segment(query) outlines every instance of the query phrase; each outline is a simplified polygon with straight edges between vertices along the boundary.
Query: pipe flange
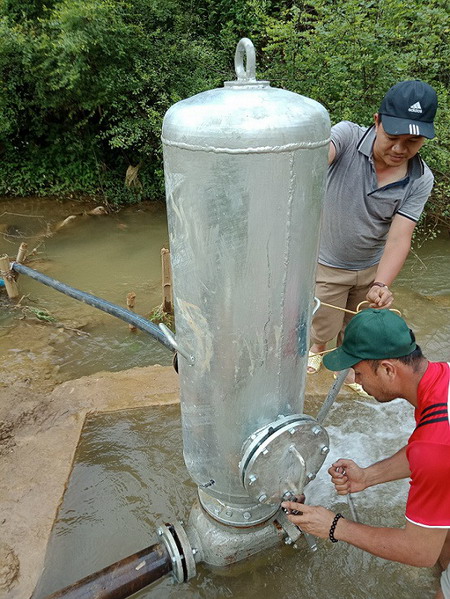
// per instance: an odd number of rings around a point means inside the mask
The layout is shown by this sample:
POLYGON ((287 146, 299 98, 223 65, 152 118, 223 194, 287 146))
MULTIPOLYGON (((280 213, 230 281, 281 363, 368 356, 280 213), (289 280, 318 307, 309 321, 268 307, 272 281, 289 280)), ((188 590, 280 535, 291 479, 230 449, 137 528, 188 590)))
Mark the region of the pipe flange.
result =
POLYGON ((181 546, 183 556, 184 556, 186 572, 186 581, 192 579, 196 574, 196 563, 194 555, 196 551, 193 549, 186 532, 181 522, 176 522, 173 526, 176 535, 179 543, 181 546))
POLYGON ((185 582, 195 576, 196 572, 196 568, 193 550, 183 526, 178 521, 174 524, 165 523, 162 521, 157 522, 157 533, 168 552, 172 563, 172 572, 176 581, 180 583, 185 582))
POLYGON ((242 452, 243 457, 240 463, 241 475, 246 466, 250 457, 266 438, 270 437, 273 433, 285 427, 290 424, 295 424, 301 422, 316 422, 311 416, 304 414, 294 414, 289 416, 279 415, 277 420, 258 429, 243 443, 242 452))
POLYGON ((242 483, 250 498, 255 500, 262 504, 279 505, 288 492, 296 497, 302 494, 305 486, 313 479, 322 465, 329 450, 329 439, 326 431, 314 418, 304 415, 294 415, 289 417, 282 417, 260 429, 250 436, 244 444, 242 458, 239 465, 242 483))

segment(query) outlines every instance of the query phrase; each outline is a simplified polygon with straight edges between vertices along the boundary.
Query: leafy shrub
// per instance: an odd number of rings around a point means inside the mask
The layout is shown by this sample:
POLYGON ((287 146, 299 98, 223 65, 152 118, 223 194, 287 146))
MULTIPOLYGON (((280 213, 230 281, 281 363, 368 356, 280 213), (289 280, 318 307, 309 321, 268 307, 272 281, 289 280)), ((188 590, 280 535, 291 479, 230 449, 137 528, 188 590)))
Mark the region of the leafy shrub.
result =
POLYGON ((243 36, 251 37, 257 49, 258 77, 271 80, 273 84, 316 99, 328 109, 333 122, 348 119, 368 126, 386 90, 399 80, 421 78, 435 87, 441 104, 436 121, 437 138, 425 146, 423 154, 435 174, 436 182, 432 198, 427 205, 428 221, 450 229, 449 203, 450 103, 450 17, 447 0, 412 1, 392 0, 198 0, 68 0, 5 0, 0 6, 0 130, 2 160, 0 164, 0 193, 13 195, 83 193, 104 195, 110 203, 120 204, 163 195, 163 185, 160 134, 163 115, 172 103, 233 78, 233 59, 236 42, 243 36), (123 185, 128 168, 138 166, 138 180, 132 189, 123 185))

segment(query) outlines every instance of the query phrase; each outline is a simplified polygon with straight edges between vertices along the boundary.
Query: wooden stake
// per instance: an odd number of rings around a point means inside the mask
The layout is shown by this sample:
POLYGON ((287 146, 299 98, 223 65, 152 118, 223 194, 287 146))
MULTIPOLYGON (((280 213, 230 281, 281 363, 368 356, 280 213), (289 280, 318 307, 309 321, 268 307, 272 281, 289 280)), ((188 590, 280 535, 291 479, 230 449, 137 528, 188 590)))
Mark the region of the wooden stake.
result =
POLYGON ((20 246, 17 254, 16 261, 18 263, 23 263, 25 260, 27 253, 28 244, 24 242, 22 242, 20 246))
POLYGON ((173 307, 172 284, 172 278, 170 258, 170 251, 165 248, 161 248, 162 270, 162 297, 163 295, 162 308, 163 312, 165 312, 169 314, 173 314, 173 307))
POLYGON ((17 284, 14 277, 14 274, 11 269, 9 257, 5 254, 6 255, 0 256, 0 277, 3 278, 8 296, 10 299, 14 299, 19 296, 19 292, 17 284))
MULTIPOLYGON (((127 294, 127 308, 130 310, 134 311, 135 304, 136 294, 135 292, 131 292, 127 294)), ((137 330, 137 327, 129 323, 129 327, 130 331, 134 331, 133 332, 137 330)))

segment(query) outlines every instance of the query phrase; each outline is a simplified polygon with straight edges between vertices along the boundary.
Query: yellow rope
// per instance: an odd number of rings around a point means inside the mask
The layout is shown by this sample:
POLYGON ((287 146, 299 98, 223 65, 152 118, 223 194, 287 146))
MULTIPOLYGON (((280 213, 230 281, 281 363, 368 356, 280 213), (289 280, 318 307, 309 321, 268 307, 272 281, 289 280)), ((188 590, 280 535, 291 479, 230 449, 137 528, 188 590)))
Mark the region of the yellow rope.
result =
MULTIPOLYGON (((332 308, 356 315, 357 314, 361 311, 361 308, 360 308, 363 304, 370 303, 370 302, 366 300, 361 302, 357 305, 356 311, 349 310, 344 308, 325 303, 325 302, 320 301, 320 305, 332 308)), ((400 315, 401 317, 401 313, 399 310, 395 309, 388 309, 400 315)))
POLYGON ((316 353, 311 352, 309 353, 309 357, 313 357, 317 355, 323 355, 330 352, 335 351, 336 348, 334 348, 330 349, 324 350, 320 352, 314 352, 316 353))
POLYGON ((342 308, 342 307, 335 306, 321 301, 320 305, 346 312, 352 314, 357 314, 357 312, 342 308))
MULTIPOLYGON (((361 305, 371 303, 366 300, 361 302, 357 306, 356 311, 353 311, 336 306, 320 301, 320 305, 339 310, 352 314, 357 315, 361 310, 361 305)), ((323 355, 333 351, 337 348, 333 348, 329 349, 323 351, 314 353, 310 352, 310 357, 318 355, 323 355)), ((394 312, 401 316, 402 315, 400 311, 396 309, 388 309, 394 312)))

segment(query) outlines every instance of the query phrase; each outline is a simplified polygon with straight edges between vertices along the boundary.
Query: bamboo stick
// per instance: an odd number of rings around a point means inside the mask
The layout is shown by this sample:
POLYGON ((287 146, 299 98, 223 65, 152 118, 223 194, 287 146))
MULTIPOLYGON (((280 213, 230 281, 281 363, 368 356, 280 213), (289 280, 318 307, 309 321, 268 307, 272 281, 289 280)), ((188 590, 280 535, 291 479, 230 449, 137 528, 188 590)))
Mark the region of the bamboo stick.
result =
MULTIPOLYGON (((126 303, 127 301, 127 308, 132 311, 134 311, 135 305, 136 294, 135 292, 131 292, 127 294, 126 303)), ((129 330, 135 332, 137 329, 137 327, 131 324, 129 324, 129 330)))
POLYGON ((11 299, 15 299, 19 296, 19 292, 17 284, 13 273, 11 269, 9 257, 5 254, 6 255, 0 256, 0 277, 3 278, 8 296, 11 299))
POLYGON ((170 251, 165 248, 161 248, 162 272, 162 295, 163 299, 162 304, 162 311, 168 314, 173 314, 173 306, 172 283, 172 276, 170 258, 170 251))
POLYGON ((20 263, 24 263, 27 254, 27 250, 28 246, 26 242, 22 242, 19 248, 16 259, 16 262, 20 263))

